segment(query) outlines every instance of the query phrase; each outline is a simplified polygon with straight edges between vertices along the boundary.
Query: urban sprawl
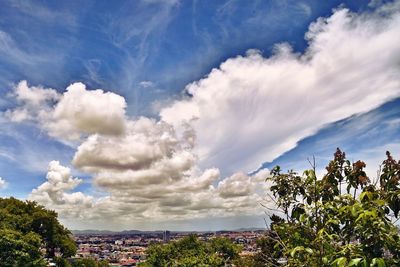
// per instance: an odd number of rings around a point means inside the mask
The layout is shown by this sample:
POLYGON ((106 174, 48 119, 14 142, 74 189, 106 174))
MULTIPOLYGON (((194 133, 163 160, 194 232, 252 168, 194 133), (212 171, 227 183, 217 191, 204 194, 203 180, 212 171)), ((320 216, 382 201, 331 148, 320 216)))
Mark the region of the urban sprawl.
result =
POLYGON ((207 232, 178 232, 162 231, 148 232, 130 231, 118 233, 84 232, 75 232, 74 236, 78 246, 76 257, 81 258, 94 258, 99 260, 104 259, 108 261, 111 266, 118 267, 135 266, 139 263, 145 261, 146 257, 146 250, 149 245, 155 243, 165 243, 171 241, 178 240, 184 237, 192 234, 196 235, 199 239, 205 241, 217 237, 223 237, 228 238, 237 244, 241 244, 243 248, 242 255, 250 255, 257 252, 256 240, 265 234, 265 230, 250 230, 248 231, 229 231, 207 232))

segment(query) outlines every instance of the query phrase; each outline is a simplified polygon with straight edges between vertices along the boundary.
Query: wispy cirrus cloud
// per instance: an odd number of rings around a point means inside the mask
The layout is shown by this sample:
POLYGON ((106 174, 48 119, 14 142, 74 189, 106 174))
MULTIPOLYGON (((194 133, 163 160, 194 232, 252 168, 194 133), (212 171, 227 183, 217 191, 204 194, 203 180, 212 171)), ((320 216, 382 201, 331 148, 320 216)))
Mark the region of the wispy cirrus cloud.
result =
POLYGON ((144 76, 145 66, 153 65, 153 61, 159 53, 160 43, 164 40, 167 28, 174 17, 175 11, 179 8, 178 1, 140 1, 136 2, 128 2, 117 9, 113 16, 105 16, 100 26, 100 30, 112 45, 119 53, 121 57, 117 59, 119 65, 117 70, 111 68, 109 75, 114 82, 113 87, 118 88, 121 92, 125 92, 127 99, 132 104, 129 111, 132 114, 139 114, 141 109, 147 109, 140 103, 152 92, 149 91, 144 94, 139 85, 144 76), (129 11, 135 9, 135 14, 129 11))
POLYGON ((53 10, 44 5, 43 4, 31 1, 7 0, 6 1, 9 5, 9 6, 17 10, 21 13, 27 16, 49 23, 59 23, 64 25, 68 25, 70 27, 77 27, 77 18, 70 12, 63 10, 53 10))
POLYGON ((21 49, 17 43, 12 37, 11 35, 4 31, 0 31, 0 51, 4 58, 9 60, 11 62, 18 62, 18 64, 30 65, 38 62, 42 62, 46 60, 44 58, 39 56, 39 55, 28 53, 21 49))

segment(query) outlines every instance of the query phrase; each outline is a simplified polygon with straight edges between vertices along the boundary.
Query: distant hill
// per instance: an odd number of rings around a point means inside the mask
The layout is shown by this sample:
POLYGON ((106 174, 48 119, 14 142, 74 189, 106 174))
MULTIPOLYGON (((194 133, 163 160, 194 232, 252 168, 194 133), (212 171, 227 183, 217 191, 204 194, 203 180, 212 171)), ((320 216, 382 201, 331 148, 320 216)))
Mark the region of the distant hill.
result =
POLYGON ((89 229, 87 230, 72 230, 71 232, 75 235, 124 235, 143 234, 149 234, 154 233, 152 234, 160 233, 160 234, 164 231, 149 231, 129 230, 120 231, 100 230, 93 230, 89 229))
MULTIPOLYGON (((165 231, 161 230, 150 231, 132 230, 117 231, 103 230, 95 230, 90 229, 86 230, 72 230, 71 232, 75 235, 127 235, 148 234, 161 234, 165 231)), ((260 231, 267 230, 264 228, 241 228, 237 229, 231 230, 207 231, 170 231, 173 233, 194 233, 225 232, 234 232, 255 231, 260 231)))
POLYGON ((233 231, 241 232, 246 231, 263 231, 267 229, 265 228, 238 228, 240 229, 230 230, 233 231))

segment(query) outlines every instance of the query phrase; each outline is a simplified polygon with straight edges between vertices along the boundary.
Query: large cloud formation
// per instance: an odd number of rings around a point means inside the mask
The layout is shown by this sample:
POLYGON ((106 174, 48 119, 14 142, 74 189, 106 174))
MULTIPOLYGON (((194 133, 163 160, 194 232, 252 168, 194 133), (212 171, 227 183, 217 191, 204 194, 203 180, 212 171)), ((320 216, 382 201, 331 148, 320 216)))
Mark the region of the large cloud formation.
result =
POLYGON ((197 218, 211 215, 220 216, 239 214, 252 214, 259 209, 258 203, 262 200, 262 196, 255 189, 263 186, 264 172, 252 177, 242 173, 225 178, 223 182, 215 183, 220 177, 219 169, 214 168, 201 171, 196 167, 196 158, 191 151, 192 147, 187 134, 182 135, 184 139, 177 136, 171 127, 164 123, 144 118, 134 121, 129 121, 125 136, 121 138, 105 136, 96 134, 90 137, 79 146, 72 163, 77 167, 94 175, 93 183, 109 194, 105 197, 95 198, 79 192, 72 192, 83 180, 71 176, 70 169, 60 165, 57 161, 50 162, 47 177, 47 181, 32 191, 29 198, 58 211, 62 218, 73 218, 77 220, 81 219, 90 221, 107 218, 123 218, 132 222, 155 220, 197 218))
POLYGON ((81 82, 71 85, 64 94, 38 87, 29 87, 23 81, 13 91, 20 106, 6 113, 15 121, 36 120, 52 136, 66 140, 81 140, 72 162, 75 167, 92 175, 93 184, 104 194, 99 197, 91 197, 75 191, 79 181, 71 177, 69 170, 55 162, 50 163, 47 181, 32 192, 31 198, 57 210, 64 216, 82 216, 87 219, 114 218, 118 223, 154 219, 163 220, 262 213, 257 203, 263 201, 266 170, 253 176, 246 174, 265 161, 271 160, 294 147, 299 140, 314 133, 326 124, 375 108, 383 103, 400 95, 400 47, 397 40, 400 35, 400 14, 395 4, 373 13, 355 14, 346 9, 336 9, 331 17, 319 19, 311 25, 306 35, 309 45, 304 54, 294 53, 288 44, 279 44, 271 57, 265 58, 257 50, 250 50, 246 55, 229 59, 213 70, 202 80, 189 84, 186 90, 192 97, 177 101, 160 111, 160 120, 145 118, 128 118, 125 114, 126 101, 120 96, 100 90, 87 90, 81 82), (46 114, 39 111, 43 106, 46 114))
POLYGON ((179 126, 181 122, 195 118, 192 124, 197 134, 198 142, 197 152, 204 167, 215 165, 232 172, 236 169, 253 170, 262 162, 270 161, 295 146, 298 141, 314 133, 324 125, 377 107, 390 99, 400 95, 400 47, 397 40, 400 35, 400 17, 397 12, 385 17, 375 14, 357 15, 346 9, 338 9, 330 18, 321 18, 311 25, 306 35, 309 45, 304 54, 294 53, 288 44, 277 45, 273 56, 265 59, 258 51, 250 50, 247 55, 229 59, 218 68, 211 71, 208 76, 187 86, 186 91, 193 96, 186 100, 180 100, 161 111, 161 118, 175 126, 179 126))

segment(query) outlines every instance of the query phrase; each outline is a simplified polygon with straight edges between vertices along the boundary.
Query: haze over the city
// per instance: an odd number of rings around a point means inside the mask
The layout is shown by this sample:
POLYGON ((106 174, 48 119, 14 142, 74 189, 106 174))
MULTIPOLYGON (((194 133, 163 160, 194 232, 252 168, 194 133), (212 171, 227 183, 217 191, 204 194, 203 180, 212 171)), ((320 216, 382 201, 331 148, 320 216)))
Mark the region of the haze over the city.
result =
POLYGON ((317 174, 322 174, 336 147, 340 147, 351 160, 363 159, 367 164, 367 171, 372 180, 388 149, 398 159, 400 152, 400 1, 271 1, 224 0, 218 1, 149 0, 112 2, 108 1, 26 1, 4 0, 0 4, 0 196, 33 200, 58 213, 62 223, 71 229, 216 230, 265 226, 265 206, 274 205, 267 196, 268 184, 264 181, 272 167, 279 164, 283 169, 294 168, 300 172, 310 166, 307 159, 316 158, 317 174))

